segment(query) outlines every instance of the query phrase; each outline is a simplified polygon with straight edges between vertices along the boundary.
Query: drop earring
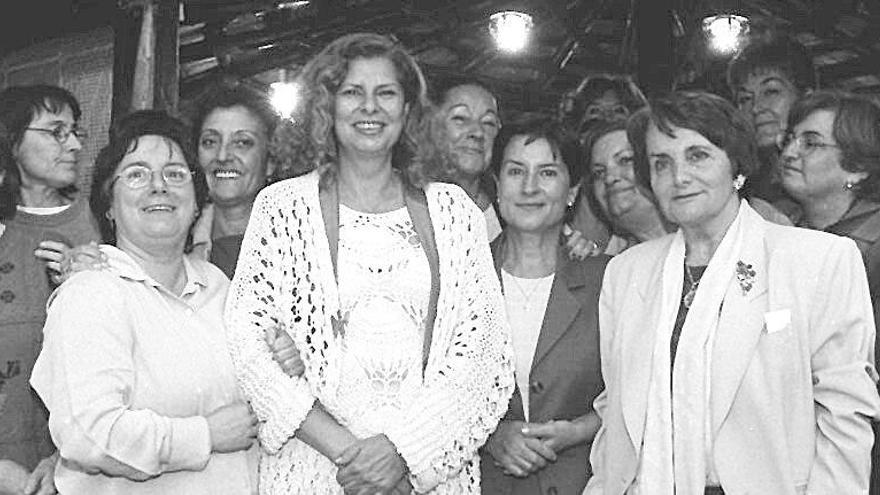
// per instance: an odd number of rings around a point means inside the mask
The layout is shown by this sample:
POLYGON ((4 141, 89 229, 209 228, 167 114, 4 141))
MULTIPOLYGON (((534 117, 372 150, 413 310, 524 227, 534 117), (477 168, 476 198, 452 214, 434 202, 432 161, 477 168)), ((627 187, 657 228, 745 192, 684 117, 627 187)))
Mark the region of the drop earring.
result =
POLYGON ((733 182, 733 186, 735 191, 740 191, 744 185, 746 180, 745 176, 743 174, 739 174, 734 178, 733 182))

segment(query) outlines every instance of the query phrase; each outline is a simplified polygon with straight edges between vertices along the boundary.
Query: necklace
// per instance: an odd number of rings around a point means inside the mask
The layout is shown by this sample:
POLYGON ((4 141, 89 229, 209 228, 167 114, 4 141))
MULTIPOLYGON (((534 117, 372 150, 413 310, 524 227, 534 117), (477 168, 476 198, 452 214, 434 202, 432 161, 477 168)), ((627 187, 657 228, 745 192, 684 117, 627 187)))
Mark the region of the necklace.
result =
POLYGON ((699 283, 699 279, 695 279, 692 274, 691 269, 686 263, 685 266, 685 273, 687 277, 689 287, 687 291, 684 295, 682 301, 686 309, 690 309, 694 299, 699 283))
POLYGON ((531 283, 531 287, 528 291, 521 285, 519 278, 504 270, 507 275, 507 278, 514 283, 513 284, 523 297, 523 301, 528 308, 534 303, 534 296, 542 286, 546 283, 547 279, 553 275, 552 272, 550 275, 536 279, 528 279, 531 283))

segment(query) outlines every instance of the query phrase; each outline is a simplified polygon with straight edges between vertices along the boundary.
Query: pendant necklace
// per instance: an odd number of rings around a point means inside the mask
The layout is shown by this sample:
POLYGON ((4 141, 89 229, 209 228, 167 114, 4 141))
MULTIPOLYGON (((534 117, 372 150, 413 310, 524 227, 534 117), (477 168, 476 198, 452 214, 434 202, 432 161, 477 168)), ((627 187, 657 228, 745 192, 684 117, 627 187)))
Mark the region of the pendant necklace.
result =
POLYGON ((688 290, 684 295, 682 301, 686 309, 690 309, 692 304, 699 284, 699 280, 695 280, 692 274, 690 267, 685 263, 685 272, 688 280, 689 286, 688 290))

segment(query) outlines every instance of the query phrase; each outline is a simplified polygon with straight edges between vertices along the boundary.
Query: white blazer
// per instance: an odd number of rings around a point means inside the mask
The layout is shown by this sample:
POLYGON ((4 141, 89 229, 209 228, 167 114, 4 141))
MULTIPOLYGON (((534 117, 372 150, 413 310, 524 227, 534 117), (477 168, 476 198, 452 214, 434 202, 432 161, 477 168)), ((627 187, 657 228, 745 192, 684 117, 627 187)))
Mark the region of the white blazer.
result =
MULTIPOLYGON (((865 271, 857 246, 849 239, 814 231, 776 225, 760 220, 747 231, 740 259, 755 269, 754 286, 745 294, 735 277, 724 296, 712 359, 710 413, 714 444, 711 454, 724 491, 730 495, 867 494, 873 436, 869 419, 880 416, 880 398, 875 387, 874 352, 875 330, 865 271)), ((600 327, 603 375, 607 388, 594 404, 604 422, 590 452, 593 474, 584 494, 633 494, 644 433, 655 325, 660 312, 662 269, 673 235, 633 247, 612 260, 606 269, 600 301, 600 327)), ((641 487, 640 495, 650 495, 650 487, 641 487)))

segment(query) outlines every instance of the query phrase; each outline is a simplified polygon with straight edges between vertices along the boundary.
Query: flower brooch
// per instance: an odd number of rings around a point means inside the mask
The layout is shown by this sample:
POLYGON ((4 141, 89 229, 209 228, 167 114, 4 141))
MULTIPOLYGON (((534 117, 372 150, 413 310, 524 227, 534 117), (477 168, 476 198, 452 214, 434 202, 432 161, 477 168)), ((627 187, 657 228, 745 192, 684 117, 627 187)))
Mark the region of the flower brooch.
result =
POLYGON ((751 264, 747 264, 742 261, 737 261, 736 268, 736 277, 740 285, 743 295, 745 295, 753 288, 756 273, 751 264))

